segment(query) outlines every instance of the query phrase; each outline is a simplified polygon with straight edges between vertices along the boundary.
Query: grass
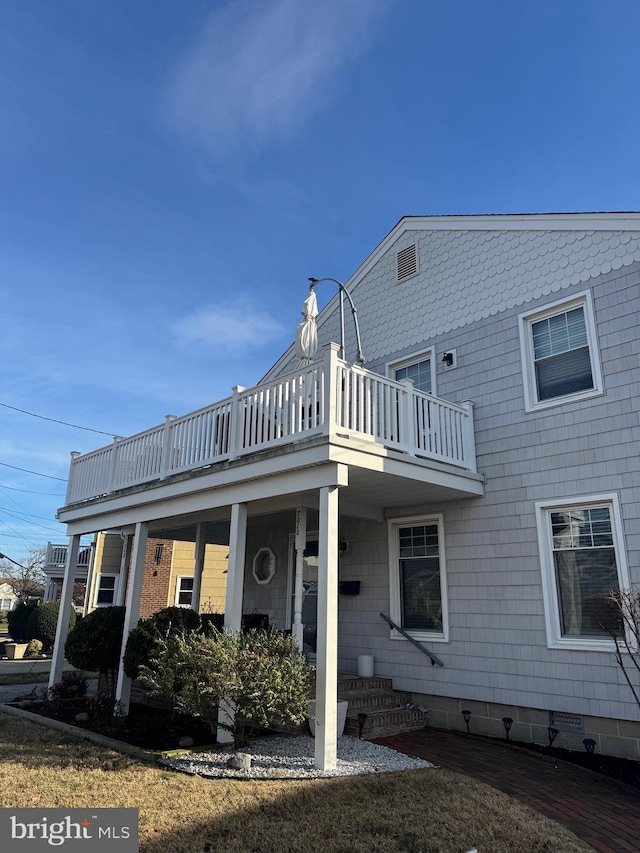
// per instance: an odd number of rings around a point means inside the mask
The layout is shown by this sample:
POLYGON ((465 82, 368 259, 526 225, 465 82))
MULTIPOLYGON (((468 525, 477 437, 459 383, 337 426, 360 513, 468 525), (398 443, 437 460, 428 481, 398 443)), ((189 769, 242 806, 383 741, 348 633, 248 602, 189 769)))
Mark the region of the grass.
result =
POLYGON ((591 850, 565 829, 496 790, 455 773, 439 769, 311 781, 263 781, 209 780, 177 774, 139 763, 121 755, 62 735, 46 728, 0 713, 0 807, 135 807, 140 809, 140 848, 143 853, 206 853, 213 850, 234 853, 316 853, 377 853, 462 853, 476 846, 478 850, 499 853, 582 853, 591 850))

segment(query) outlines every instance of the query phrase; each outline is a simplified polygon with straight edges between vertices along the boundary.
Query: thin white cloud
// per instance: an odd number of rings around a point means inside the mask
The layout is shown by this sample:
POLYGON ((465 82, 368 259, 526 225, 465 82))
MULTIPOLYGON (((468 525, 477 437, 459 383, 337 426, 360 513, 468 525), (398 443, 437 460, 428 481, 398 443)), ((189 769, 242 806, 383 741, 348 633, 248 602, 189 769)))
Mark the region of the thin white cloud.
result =
POLYGON ((174 340, 181 346, 203 345, 220 353, 222 347, 232 353, 243 352, 259 348, 292 334, 282 323, 257 304, 253 304, 250 299, 239 299, 232 302, 207 305, 184 317, 174 324, 173 329, 174 340))
POLYGON ((375 29, 393 0, 234 0, 210 15, 192 47, 173 71, 162 97, 161 113, 168 126, 192 144, 213 154, 258 148, 288 138, 314 114, 328 103, 336 89, 341 70, 370 46, 375 29))

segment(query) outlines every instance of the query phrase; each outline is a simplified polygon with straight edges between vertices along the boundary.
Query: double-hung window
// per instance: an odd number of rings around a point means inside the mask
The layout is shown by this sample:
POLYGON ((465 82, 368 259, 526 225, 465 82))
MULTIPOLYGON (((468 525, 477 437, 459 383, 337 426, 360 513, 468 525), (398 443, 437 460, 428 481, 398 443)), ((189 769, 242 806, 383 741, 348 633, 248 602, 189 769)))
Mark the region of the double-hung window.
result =
POLYGON ((597 349, 592 306, 589 292, 549 306, 542 310, 520 316, 522 353, 527 410, 544 408, 566 401, 582 399, 602 392, 602 381, 597 349))
POLYGON ((118 575, 114 574, 105 574, 99 573, 96 577, 94 607, 109 606, 113 606, 116 602, 116 596, 118 581, 118 575))
POLYGON ((434 382, 432 360, 431 353, 427 353, 419 357, 410 359, 390 365, 390 374, 396 381, 400 381, 408 379, 412 381, 416 390, 422 391, 428 393, 434 393, 434 382))
MULTIPOLYGON (((590 497, 576 503, 560 500, 536 504, 548 639, 550 647, 592 648, 599 649, 611 647, 611 634, 602 626, 602 603, 610 591, 628 588, 629 579, 622 539, 622 533, 619 509, 616 494, 590 497)), ((620 618, 617 630, 622 631, 622 623, 620 618)))
POLYGON ((395 520, 389 523, 391 615, 394 622, 417 639, 448 640, 448 623, 444 553, 441 516, 425 518, 395 520))
POLYGON ((178 576, 176 580, 175 606, 188 608, 192 606, 192 602, 194 583, 194 577, 182 576, 178 576))

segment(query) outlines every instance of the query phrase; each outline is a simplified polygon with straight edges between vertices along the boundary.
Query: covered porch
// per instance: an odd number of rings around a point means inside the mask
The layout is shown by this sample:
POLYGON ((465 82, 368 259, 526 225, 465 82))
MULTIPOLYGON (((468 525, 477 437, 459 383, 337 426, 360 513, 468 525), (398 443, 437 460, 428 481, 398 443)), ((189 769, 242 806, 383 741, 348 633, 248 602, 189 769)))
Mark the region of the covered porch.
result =
MULTIPOLYGON (((192 606, 198 610, 205 546, 211 544, 229 546, 224 628, 240 629, 243 610, 265 611, 276 628, 292 630, 302 649, 305 639, 303 612, 305 548, 310 535, 317 544, 315 653, 316 677, 316 764, 321 770, 335 767, 340 563, 346 540, 340 531, 348 519, 383 525, 391 508, 482 496, 482 479, 475 471, 471 404, 456 406, 339 360, 335 345, 328 345, 324 360, 294 374, 247 392, 236 390, 233 399, 197 412, 85 456, 73 458, 67 503, 58 513, 71 538, 66 566, 75 565, 81 535, 115 529, 130 537, 131 555, 126 594, 125 638, 138 620, 147 537, 195 542, 195 566, 192 606)), ((60 677, 72 584, 66 574, 51 680, 60 677)), ((116 698, 127 705, 131 684, 121 669, 116 698)))

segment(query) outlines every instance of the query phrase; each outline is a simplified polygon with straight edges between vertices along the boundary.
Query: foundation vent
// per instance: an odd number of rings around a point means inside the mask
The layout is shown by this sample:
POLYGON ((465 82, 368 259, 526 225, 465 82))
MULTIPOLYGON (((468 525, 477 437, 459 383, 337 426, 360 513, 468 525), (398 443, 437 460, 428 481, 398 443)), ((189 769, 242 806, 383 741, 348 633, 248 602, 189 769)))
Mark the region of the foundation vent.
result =
POLYGON ((582 715, 555 711, 549 711, 549 727, 554 728, 561 732, 567 732, 584 733, 584 724, 582 715))

